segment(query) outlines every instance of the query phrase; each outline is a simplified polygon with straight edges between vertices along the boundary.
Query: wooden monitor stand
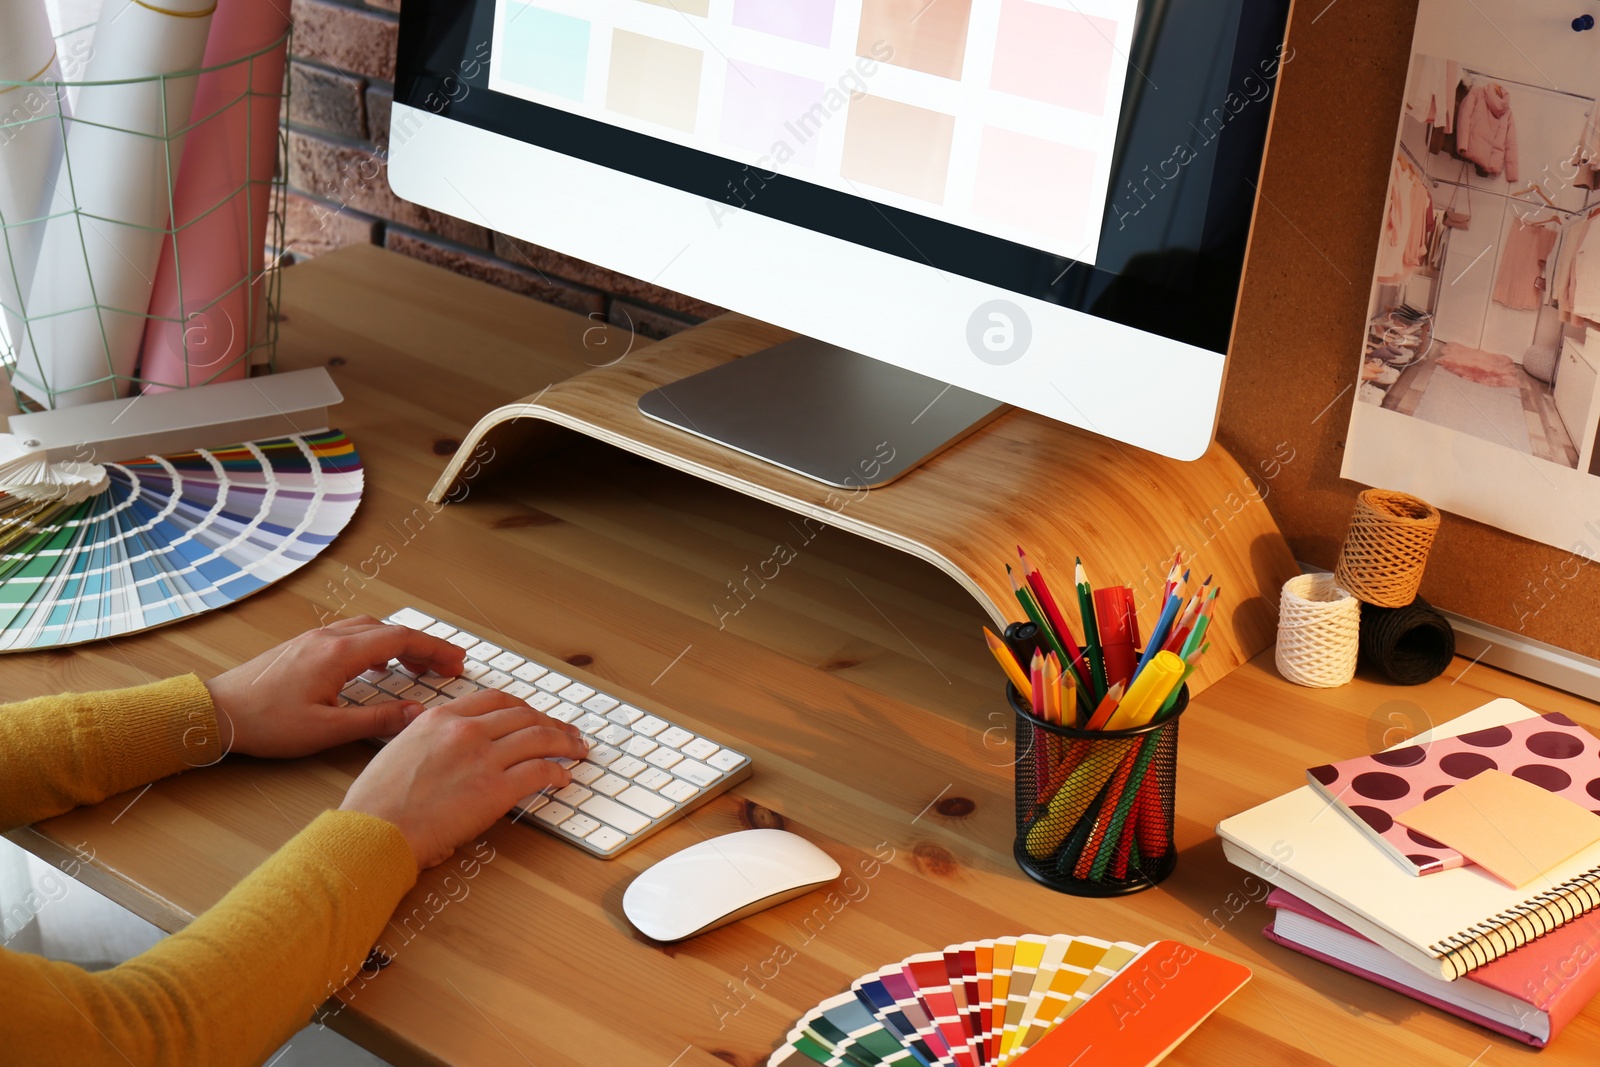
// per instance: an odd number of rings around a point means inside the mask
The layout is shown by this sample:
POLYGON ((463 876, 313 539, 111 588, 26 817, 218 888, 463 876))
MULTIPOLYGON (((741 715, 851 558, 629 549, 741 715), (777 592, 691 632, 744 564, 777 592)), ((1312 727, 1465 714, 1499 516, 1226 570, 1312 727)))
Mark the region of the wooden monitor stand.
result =
POLYGON ((1074 557, 1082 556, 1094 583, 1133 585, 1144 625, 1153 624, 1169 560, 1180 549, 1196 583, 1210 573, 1221 590, 1209 636, 1212 648, 1190 683, 1195 692, 1220 679, 1273 642, 1278 589, 1299 569, 1262 500, 1262 477, 1247 472, 1217 443, 1199 461, 1183 463, 1134 449, 1023 410, 1013 410, 887 487, 854 491, 834 489, 651 420, 639 413, 637 399, 649 390, 792 337, 789 332, 729 313, 490 412, 481 418, 429 494, 438 505, 474 476, 472 458, 486 439, 498 457, 514 452, 527 464, 539 463, 538 432, 546 423, 560 426, 794 512, 809 522, 847 530, 932 563, 960 583, 999 625, 1022 617, 1004 571, 1020 544, 1055 583, 1059 597, 1070 597, 1074 557))

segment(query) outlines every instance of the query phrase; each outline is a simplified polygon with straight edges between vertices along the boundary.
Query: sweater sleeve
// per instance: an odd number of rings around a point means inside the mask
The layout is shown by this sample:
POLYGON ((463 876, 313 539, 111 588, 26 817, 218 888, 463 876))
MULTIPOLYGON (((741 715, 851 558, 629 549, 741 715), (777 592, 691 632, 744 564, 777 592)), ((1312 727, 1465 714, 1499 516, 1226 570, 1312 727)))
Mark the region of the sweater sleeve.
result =
POLYGON ((417 880, 415 860, 400 830, 387 821, 361 813, 330 810, 319 817, 193 923, 136 958, 110 970, 93 974, 67 964, 0 950, 0 1047, 19 1062, 100 1065, 258 1064, 309 1020, 314 1010, 356 974, 399 901, 417 880))
POLYGON ((220 738, 209 692, 197 677, 189 675, 130 689, 46 697, 0 707, 0 830, 14 829, 193 767, 209 765, 220 757, 220 738))

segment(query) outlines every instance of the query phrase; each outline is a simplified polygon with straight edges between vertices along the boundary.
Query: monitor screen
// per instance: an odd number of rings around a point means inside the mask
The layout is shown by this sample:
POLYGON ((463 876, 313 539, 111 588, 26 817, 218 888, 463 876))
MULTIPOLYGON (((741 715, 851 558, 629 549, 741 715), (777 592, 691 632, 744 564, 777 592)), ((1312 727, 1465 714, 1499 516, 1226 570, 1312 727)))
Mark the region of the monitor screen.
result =
MULTIPOLYGON (((1072 373, 1054 390, 1102 408, 1117 385, 1176 373, 1169 404, 1173 433, 1143 432, 1124 411, 1096 419, 1059 405, 1052 415, 1169 454, 1197 455, 1210 435, 1224 364, 1229 345, 1277 78, 1292 56, 1283 46, 1288 0, 408 0, 401 26, 391 178, 400 194, 462 215, 519 214, 525 238, 768 320, 1023 406, 1039 407, 1041 351, 1007 372, 973 371, 943 349, 967 327, 967 312, 991 296, 1020 297, 1023 309, 1057 308, 1058 320, 1032 324, 1072 373), (550 216, 565 209, 527 188, 525 210, 450 151, 480 159, 527 160, 527 172, 568 199, 624 194, 672 215, 676 247, 606 256, 619 239, 564 231, 550 216), (820 308, 848 291, 778 263, 798 257, 810 269, 868 272, 903 303, 939 299, 927 284, 947 281, 948 321, 897 334, 860 324, 859 309, 836 309, 853 321, 819 321, 820 308), (694 254, 746 255, 773 248, 766 263, 726 265, 727 273, 774 271, 768 293, 743 278, 713 278, 694 254), (522 144, 528 156, 422 130, 436 116, 522 144), (769 297, 773 286, 794 291, 787 305, 769 297), (1182 390, 1198 416, 1181 415, 1182 390)), ((491 178, 515 185, 520 176, 511 169, 491 178)))

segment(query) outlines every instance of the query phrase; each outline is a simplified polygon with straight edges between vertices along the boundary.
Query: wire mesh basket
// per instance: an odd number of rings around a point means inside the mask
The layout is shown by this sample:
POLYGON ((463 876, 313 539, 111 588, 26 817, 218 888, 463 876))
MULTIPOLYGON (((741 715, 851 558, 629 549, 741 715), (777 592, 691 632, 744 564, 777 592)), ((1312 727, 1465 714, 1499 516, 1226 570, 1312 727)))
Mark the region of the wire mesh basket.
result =
MULTIPOLYGON (((281 272, 263 251, 284 248, 287 139, 280 122, 290 90, 284 65, 292 30, 228 62, 147 77, 94 81, 66 77, 0 82, 0 153, 52 142, 59 158, 46 211, 7 217, 0 197, 0 368, 0 416, 12 399, 20 410, 65 406, 246 376, 254 369, 271 369, 276 346, 281 272), (147 192, 144 218, 107 212, 90 190, 107 185, 107 158, 88 149, 116 145, 110 159, 150 164, 112 177, 147 192), (78 108, 91 92, 99 102, 112 92, 139 99, 158 120, 141 128, 104 120, 105 106, 79 115, 78 108), (269 172, 258 157, 269 135, 273 160, 269 172), (209 241, 220 226, 229 228, 226 242, 209 241)), ((41 74, 79 74, 86 27, 56 37, 56 55, 41 74)))
POLYGON ((1155 886, 1174 870, 1177 857, 1173 834, 1179 722, 1189 699, 1185 684, 1170 711, 1148 725, 1126 730, 1087 730, 1047 722, 1035 716, 1013 686, 1007 685, 1007 696, 1017 721, 1015 858, 1023 871, 1042 885, 1074 895, 1097 897, 1124 895, 1155 886))

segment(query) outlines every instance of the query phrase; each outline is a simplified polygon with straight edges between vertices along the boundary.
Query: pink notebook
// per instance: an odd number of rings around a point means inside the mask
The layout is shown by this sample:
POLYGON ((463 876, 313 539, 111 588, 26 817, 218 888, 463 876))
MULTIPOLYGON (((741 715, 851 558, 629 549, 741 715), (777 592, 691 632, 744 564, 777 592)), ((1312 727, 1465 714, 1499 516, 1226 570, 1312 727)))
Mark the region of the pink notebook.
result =
POLYGON ((1467 865, 1461 853, 1398 823, 1395 817, 1484 770, 1496 769, 1523 779, 1600 814, 1600 741, 1564 715, 1551 712, 1500 726, 1312 768, 1307 772, 1311 785, 1363 829, 1404 868, 1418 876, 1467 865))
POLYGON ((1600 991, 1600 922, 1589 916, 1569 924, 1475 970, 1452 983, 1434 979, 1361 937, 1347 926, 1286 891, 1274 889, 1265 902, 1277 912, 1263 933, 1274 942, 1494 1031, 1541 1048, 1554 1038, 1600 991), (1285 921, 1284 913, 1290 913, 1301 922, 1285 921))

